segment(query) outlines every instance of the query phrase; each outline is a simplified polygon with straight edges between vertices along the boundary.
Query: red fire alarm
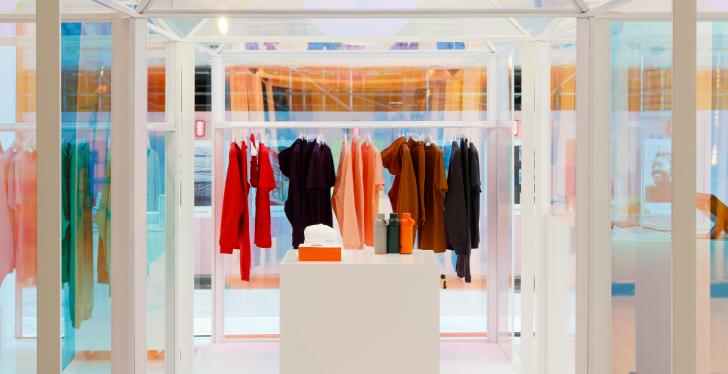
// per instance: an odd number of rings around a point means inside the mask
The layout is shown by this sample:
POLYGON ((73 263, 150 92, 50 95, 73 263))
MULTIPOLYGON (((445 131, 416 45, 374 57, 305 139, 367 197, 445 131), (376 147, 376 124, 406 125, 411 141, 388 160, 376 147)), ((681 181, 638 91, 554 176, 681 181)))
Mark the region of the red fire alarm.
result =
POLYGON ((205 136, 205 121, 201 120, 197 120, 195 123, 195 136, 199 138, 205 136))

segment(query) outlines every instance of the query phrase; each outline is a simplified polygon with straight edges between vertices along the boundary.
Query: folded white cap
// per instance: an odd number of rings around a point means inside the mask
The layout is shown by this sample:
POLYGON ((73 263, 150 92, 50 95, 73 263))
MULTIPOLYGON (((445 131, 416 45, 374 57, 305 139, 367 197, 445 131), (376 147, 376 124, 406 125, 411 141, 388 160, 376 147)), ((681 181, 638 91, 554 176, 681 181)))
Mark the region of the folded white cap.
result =
POLYGON ((340 246, 342 242, 341 237, 338 231, 329 226, 321 224, 305 227, 304 234, 304 244, 309 245, 331 245, 340 246))

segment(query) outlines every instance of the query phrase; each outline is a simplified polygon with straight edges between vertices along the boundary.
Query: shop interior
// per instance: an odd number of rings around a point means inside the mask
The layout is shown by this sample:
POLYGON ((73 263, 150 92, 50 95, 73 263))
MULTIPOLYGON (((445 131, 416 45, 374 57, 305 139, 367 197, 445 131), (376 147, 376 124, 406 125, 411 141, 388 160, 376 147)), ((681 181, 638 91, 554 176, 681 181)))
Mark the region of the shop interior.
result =
MULTIPOLYGON (((112 242, 116 243, 113 190, 117 184, 111 155, 117 135, 143 122, 146 140, 143 176, 145 208, 143 261, 140 306, 143 323, 129 327, 145 343, 142 367, 149 373, 283 372, 282 266, 296 236, 286 208, 293 187, 279 156, 301 139, 328 145, 338 175, 345 148, 362 141, 381 152, 402 137, 442 151, 443 176, 450 178, 453 144, 465 139, 480 157, 475 165, 479 188, 474 230, 479 238, 468 257, 469 277, 458 271, 459 255, 448 248, 440 253, 415 242, 414 258, 425 251, 438 266, 438 373, 578 373, 582 363, 577 341, 581 311, 578 288, 591 279, 580 274, 578 227, 577 176, 580 147, 577 84, 584 63, 604 74, 608 138, 609 223, 606 324, 612 374, 667 373, 664 353, 670 356, 671 249, 672 244, 673 44, 670 2, 651 0, 505 0, 440 2, 423 0, 371 1, 282 0, 278 1, 118 0, 70 0, 62 2, 61 46, 61 250, 59 371, 66 374, 123 372, 113 363, 121 360, 112 329, 123 310, 112 290, 114 280, 128 281, 133 275, 116 277, 112 242), (231 143, 268 146, 272 183, 267 204, 258 205, 258 187, 247 196, 252 223, 262 208, 270 213, 270 242, 259 246, 251 239, 249 279, 241 279, 241 255, 220 253, 231 143), (120 116, 117 95, 144 91, 146 116, 120 116), (595 61, 579 54, 581 28, 588 27, 606 59, 595 61)), ((39 186, 37 138, 41 132, 39 96, 36 13, 41 1, 8 0, 0 9, 0 125, 0 374, 38 373, 38 263, 43 260, 36 238, 43 209, 35 204, 39 186)), ((720 209, 728 199, 728 83, 728 6, 720 1, 698 0, 698 14, 715 14, 697 22, 697 247, 701 254, 701 311, 708 322, 698 334, 708 373, 727 372, 728 274, 720 209)), ((383 167, 380 193, 366 203, 385 216, 394 211, 388 192, 397 187, 393 171, 383 167)), ((332 227, 341 233, 341 222, 334 216, 332 227)), ((367 242, 360 251, 375 251, 367 242)))

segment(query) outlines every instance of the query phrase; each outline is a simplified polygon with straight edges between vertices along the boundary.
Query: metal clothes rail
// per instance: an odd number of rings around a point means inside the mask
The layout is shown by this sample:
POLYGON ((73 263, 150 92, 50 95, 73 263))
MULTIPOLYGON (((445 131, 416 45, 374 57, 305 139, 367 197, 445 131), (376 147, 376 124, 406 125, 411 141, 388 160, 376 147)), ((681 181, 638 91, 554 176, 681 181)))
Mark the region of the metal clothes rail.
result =
POLYGON ((434 128, 493 128, 513 126, 514 121, 302 121, 280 122, 258 121, 237 121, 235 122, 223 122, 213 123, 213 128, 218 129, 239 129, 266 128, 289 129, 349 129, 353 128, 368 129, 384 129, 411 128, 415 129, 434 128))

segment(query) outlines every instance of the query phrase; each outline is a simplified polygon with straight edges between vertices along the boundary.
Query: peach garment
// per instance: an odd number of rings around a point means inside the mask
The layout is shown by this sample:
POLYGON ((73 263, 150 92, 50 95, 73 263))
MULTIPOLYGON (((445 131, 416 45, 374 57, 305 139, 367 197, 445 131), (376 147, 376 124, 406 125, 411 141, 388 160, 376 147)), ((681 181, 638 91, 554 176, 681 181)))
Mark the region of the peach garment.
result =
POLYGON ((9 206, 15 210, 15 253, 16 281, 24 285, 34 285, 36 278, 37 250, 36 225, 37 219, 36 190, 37 151, 20 150, 15 155, 9 167, 8 194, 9 206))
POLYGON ((362 247, 354 204, 354 188, 352 166, 352 157, 351 150, 345 140, 341 150, 338 169, 332 199, 332 204, 343 240, 344 248, 356 249, 362 247))
POLYGON ((380 194, 384 188, 383 167, 380 152, 373 143, 365 142, 361 145, 362 151, 364 190, 364 219, 365 245, 374 246, 374 227, 376 218, 378 213, 380 194))
POLYGON ((11 210, 8 204, 7 185, 8 180, 7 175, 9 163, 14 154, 12 150, 3 151, 1 144, 0 146, 0 285, 8 274, 12 273, 14 269, 14 246, 13 223, 11 217, 11 210))
POLYGON ((361 243, 365 243, 365 210, 364 206, 365 202, 364 187, 363 170, 362 145, 359 138, 356 137, 351 140, 352 167, 354 190, 354 202, 357 219, 357 228, 360 238, 361 243))

